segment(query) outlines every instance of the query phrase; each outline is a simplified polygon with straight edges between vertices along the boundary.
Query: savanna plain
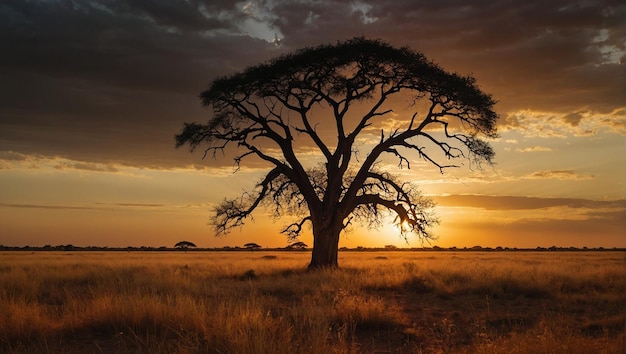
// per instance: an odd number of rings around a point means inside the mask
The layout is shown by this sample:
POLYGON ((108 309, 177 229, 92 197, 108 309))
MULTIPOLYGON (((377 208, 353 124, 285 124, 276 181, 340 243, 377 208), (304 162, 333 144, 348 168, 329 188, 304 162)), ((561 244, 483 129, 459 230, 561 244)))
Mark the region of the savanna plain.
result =
POLYGON ((490 353, 624 353, 626 337, 626 253, 614 251, 544 252, 441 252, 429 251, 359 252, 339 251, 339 270, 305 271, 311 253, 298 251, 164 252, 14 252, 0 252, 0 352, 15 353, 490 353))

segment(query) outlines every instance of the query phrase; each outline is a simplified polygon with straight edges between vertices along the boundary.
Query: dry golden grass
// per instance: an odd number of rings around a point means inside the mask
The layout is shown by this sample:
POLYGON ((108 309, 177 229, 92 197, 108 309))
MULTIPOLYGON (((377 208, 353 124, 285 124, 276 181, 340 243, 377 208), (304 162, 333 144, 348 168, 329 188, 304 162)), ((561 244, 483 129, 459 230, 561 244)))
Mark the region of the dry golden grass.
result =
POLYGON ((340 271, 305 272, 309 253, 291 252, 65 252, 4 252, 0 257, 0 352, 17 353, 147 352, 154 353, 553 353, 623 353, 625 349, 626 295, 626 273, 625 252, 340 252, 340 271))

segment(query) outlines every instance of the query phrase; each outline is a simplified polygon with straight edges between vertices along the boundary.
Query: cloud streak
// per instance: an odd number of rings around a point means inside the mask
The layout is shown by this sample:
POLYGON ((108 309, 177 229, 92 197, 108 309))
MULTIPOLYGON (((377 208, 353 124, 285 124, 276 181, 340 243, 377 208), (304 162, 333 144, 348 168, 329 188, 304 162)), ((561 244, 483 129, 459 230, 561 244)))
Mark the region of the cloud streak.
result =
POLYGON ((544 171, 538 171, 522 177, 524 179, 547 179, 570 180, 585 180, 592 179, 595 177, 592 175, 583 175, 579 174, 574 171, 570 170, 548 170, 544 171))
POLYGON ((84 210, 89 211, 108 211, 133 209, 140 210, 157 210, 200 209, 207 210, 213 205, 209 203, 174 205, 158 203, 117 203, 95 202, 96 203, 74 205, 66 204, 24 203, 0 203, 0 207, 8 208, 27 209, 61 210, 76 211, 84 210))
POLYGON ((0 207, 13 208, 39 209, 43 209, 66 210, 102 210, 102 208, 92 207, 88 206, 62 205, 38 204, 26 204, 4 203, 0 203, 0 207))
POLYGON ((517 152, 523 152, 521 153, 532 152, 547 152, 552 151, 552 149, 547 147, 539 146, 532 146, 534 147, 520 148, 516 149, 517 152))
POLYGON ((626 210, 626 200, 600 201, 584 199, 566 198, 548 198, 530 197, 508 196, 467 195, 466 195, 452 195, 448 196, 439 196, 433 197, 439 206, 453 207, 464 207, 479 208, 489 210, 523 210, 553 208, 558 207, 597 209, 626 210))

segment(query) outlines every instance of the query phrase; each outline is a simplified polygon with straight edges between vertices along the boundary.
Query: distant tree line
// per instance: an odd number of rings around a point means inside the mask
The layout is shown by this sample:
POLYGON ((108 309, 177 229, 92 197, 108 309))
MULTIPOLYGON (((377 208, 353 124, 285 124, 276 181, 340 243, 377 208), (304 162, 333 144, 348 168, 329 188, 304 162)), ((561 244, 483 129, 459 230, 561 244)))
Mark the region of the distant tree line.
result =
MULTIPOLYGON (((242 246, 228 246, 212 248, 200 248, 189 242, 189 244, 180 243, 189 241, 180 241, 174 247, 160 246, 158 247, 146 246, 109 247, 105 246, 75 246, 71 244, 63 245, 26 246, 20 247, 14 246, 0 245, 0 251, 62 251, 66 252, 71 251, 178 251, 183 250, 191 252, 204 251, 244 251, 255 250, 276 251, 310 251, 308 245, 302 242, 295 242, 285 247, 265 248, 255 243, 248 243, 242 246)), ((386 245, 383 247, 370 247, 358 246, 353 248, 341 247, 339 251, 364 252, 384 251, 401 252, 421 251, 462 252, 501 252, 524 251, 610 251, 626 251, 626 248, 584 247, 559 247, 555 246, 547 247, 526 248, 508 247, 484 247, 480 246, 466 247, 450 247, 446 248, 437 246, 427 247, 401 248, 394 245, 386 245)))

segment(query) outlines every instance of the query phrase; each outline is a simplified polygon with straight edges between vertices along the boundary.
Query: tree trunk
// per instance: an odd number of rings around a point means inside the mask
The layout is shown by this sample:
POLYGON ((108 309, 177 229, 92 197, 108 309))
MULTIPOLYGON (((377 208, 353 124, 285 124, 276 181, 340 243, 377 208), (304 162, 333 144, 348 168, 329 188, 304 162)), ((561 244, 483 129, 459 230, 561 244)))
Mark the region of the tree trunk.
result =
POLYGON ((322 221, 313 222, 313 232, 314 242, 311 261, 307 269, 338 268, 338 246, 340 233, 343 227, 342 220, 336 220, 336 218, 332 218, 330 222, 325 223, 322 221))

